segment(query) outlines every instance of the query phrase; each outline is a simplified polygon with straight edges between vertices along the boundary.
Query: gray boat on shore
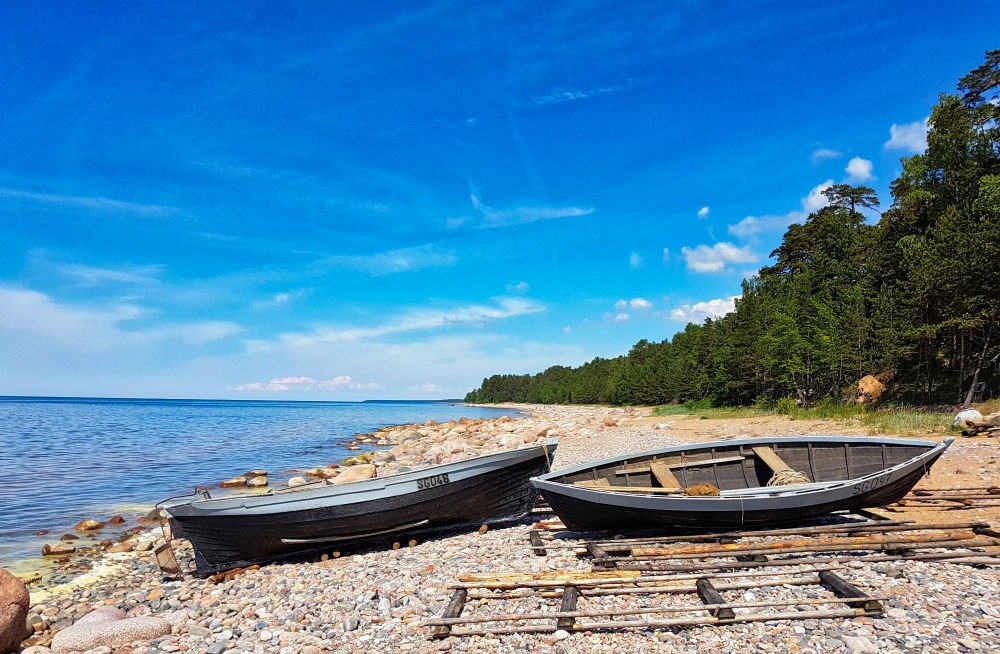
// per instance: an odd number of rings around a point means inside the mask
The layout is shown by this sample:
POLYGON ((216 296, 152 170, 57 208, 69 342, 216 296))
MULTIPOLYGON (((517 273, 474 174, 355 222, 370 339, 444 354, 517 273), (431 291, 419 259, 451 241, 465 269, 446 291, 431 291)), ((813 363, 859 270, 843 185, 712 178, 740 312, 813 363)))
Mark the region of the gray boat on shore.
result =
POLYGON ((950 437, 942 442, 865 437, 796 437, 731 440, 668 448, 632 454, 555 471, 531 480, 567 528, 580 531, 639 528, 661 528, 680 531, 714 530, 791 523, 835 512, 882 506, 902 499, 952 443, 950 437))
POLYGON ((543 444, 336 486, 321 482, 259 494, 213 497, 206 493, 167 500, 157 505, 165 511, 176 535, 188 539, 194 547, 196 567, 199 575, 331 549, 348 543, 426 533, 446 526, 486 523, 522 517, 530 511, 538 496, 529 478, 547 472, 558 441, 553 439, 543 444))

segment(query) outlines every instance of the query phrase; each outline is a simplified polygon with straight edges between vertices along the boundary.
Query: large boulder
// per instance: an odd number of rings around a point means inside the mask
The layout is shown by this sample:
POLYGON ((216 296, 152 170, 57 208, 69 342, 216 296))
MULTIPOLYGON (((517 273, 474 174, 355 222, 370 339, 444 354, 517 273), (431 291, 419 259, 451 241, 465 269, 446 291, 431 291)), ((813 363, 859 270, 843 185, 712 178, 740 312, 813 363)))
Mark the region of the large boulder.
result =
POLYGON ((960 411, 953 420, 952 426, 963 430, 967 430, 979 424, 983 423, 984 419, 982 415, 978 410, 970 408, 960 411))
POLYGON ((375 477, 377 473, 376 468, 373 464, 358 464, 344 468, 338 476, 332 479, 330 483, 337 485, 365 480, 375 477))
POLYGON ((5 569, 0 568, 0 654, 17 650, 26 635, 26 622, 30 603, 28 590, 23 582, 17 577, 5 569))
POLYGON ((886 389, 885 385, 872 375, 866 375, 859 380, 857 384, 858 388, 858 394, 856 400, 857 404, 873 404, 877 402, 886 389))
POLYGON ((65 654, 76 651, 83 651, 103 647, 114 649, 135 641, 156 639, 170 633, 171 625, 163 619, 147 616, 143 617, 127 618, 122 610, 112 606, 104 606, 86 615, 70 626, 58 632, 52 640, 51 649, 56 654, 65 654))

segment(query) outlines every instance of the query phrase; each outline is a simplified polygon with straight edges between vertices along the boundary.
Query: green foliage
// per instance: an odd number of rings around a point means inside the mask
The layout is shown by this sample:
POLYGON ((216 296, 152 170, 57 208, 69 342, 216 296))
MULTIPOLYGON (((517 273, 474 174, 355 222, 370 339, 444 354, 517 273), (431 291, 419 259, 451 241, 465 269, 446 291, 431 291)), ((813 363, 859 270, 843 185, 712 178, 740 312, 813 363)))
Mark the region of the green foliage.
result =
MULTIPOLYGON (((862 375, 875 374, 889 380, 888 399, 915 404, 968 401, 975 382, 985 382, 995 393, 1000 385, 1000 116, 1000 49, 986 53, 986 62, 961 79, 958 95, 941 95, 930 116, 927 151, 902 160, 902 173, 891 185, 893 203, 876 224, 868 224, 860 211, 880 206, 872 188, 837 184, 824 191, 830 204, 789 227, 770 264, 744 284, 734 312, 720 319, 690 325, 667 341, 638 341, 626 355, 613 359, 596 359, 577 368, 555 366, 535 375, 493 375, 465 398, 471 402, 594 403, 664 405, 656 414, 691 413, 721 415, 723 405, 754 406, 754 410, 808 418, 809 412, 865 419, 878 414, 840 402, 862 375)), ((878 416, 878 425, 921 423, 908 412, 896 420, 878 416)))
POLYGON ((789 415, 793 413, 798 406, 796 402, 793 398, 789 398, 781 398, 775 403, 774 408, 775 412, 780 415, 789 415))

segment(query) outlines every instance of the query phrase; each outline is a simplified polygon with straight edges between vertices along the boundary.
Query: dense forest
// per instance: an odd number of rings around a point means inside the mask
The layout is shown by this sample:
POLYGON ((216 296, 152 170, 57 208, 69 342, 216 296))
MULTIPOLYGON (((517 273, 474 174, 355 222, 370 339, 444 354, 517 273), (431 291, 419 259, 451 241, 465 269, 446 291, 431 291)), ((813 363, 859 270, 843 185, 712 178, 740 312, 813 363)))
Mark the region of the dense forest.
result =
POLYGON ((803 405, 846 397, 862 375, 873 374, 888 386, 887 399, 914 404, 970 402, 977 387, 998 395, 1000 348, 1000 50, 988 51, 985 63, 959 80, 957 94, 942 94, 930 117, 926 152, 902 159, 902 174, 891 183, 892 204, 873 225, 860 212, 880 206, 873 189, 861 186, 836 185, 824 191, 830 204, 788 228, 779 247, 770 255, 775 262, 744 283, 735 311, 721 318, 691 325, 664 342, 640 341, 625 355, 612 359, 597 358, 576 368, 555 366, 535 375, 493 375, 465 397, 470 402, 659 404, 697 400, 723 405, 765 404, 788 397, 803 405))

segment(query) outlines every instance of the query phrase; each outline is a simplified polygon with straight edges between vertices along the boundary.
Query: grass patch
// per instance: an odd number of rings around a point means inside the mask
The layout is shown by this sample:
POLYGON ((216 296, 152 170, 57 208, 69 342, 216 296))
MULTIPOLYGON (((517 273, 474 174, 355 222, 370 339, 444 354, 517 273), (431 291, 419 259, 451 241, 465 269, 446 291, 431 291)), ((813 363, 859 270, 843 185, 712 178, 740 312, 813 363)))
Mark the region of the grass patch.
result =
POLYGON ((703 419, 734 419, 783 415, 792 420, 824 420, 860 424, 879 433, 896 434, 918 433, 925 434, 932 431, 955 431, 950 426, 953 418, 952 413, 922 410, 918 408, 897 406, 876 408, 833 402, 822 402, 810 407, 799 407, 789 400, 785 399, 774 402, 760 402, 750 407, 714 407, 707 401, 689 402, 658 407, 652 411, 652 416, 693 415, 703 419))

